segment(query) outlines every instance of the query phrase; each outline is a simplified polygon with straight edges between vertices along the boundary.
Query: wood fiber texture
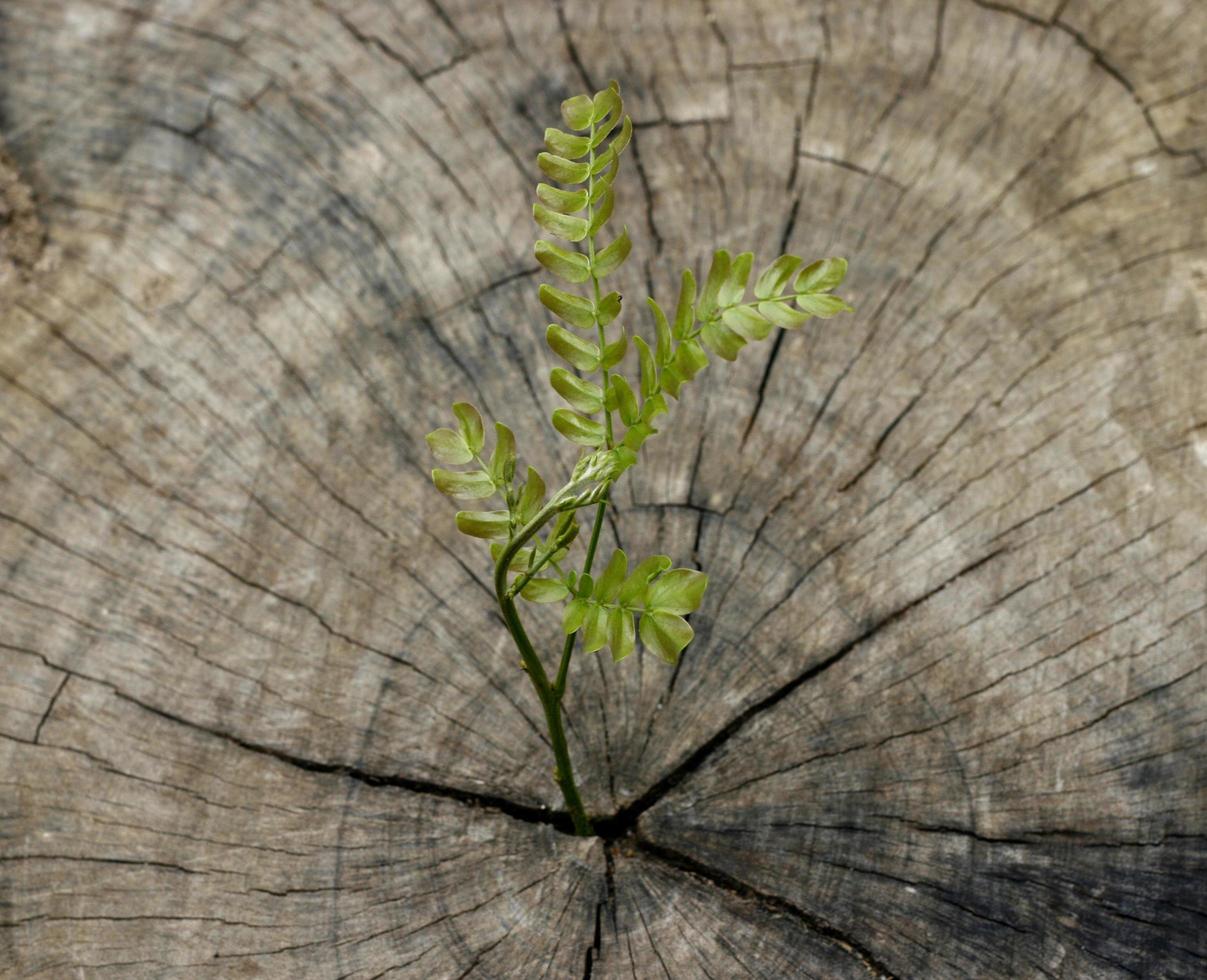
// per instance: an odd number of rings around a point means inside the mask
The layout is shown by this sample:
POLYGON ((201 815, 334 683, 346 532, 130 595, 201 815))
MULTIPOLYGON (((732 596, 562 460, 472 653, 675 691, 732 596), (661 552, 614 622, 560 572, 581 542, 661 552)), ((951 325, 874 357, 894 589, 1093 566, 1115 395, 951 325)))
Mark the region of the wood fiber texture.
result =
MULTIPOLYGON (((1207 7, 1195 0, 896 0, 879 2, 455 0, 11 0, 0 6, 0 967, 4 977, 1041 977, 1202 977, 1207 945, 1207 7), (530 206, 542 133, 564 97, 620 79, 636 128, 613 222, 628 222, 636 253, 619 276, 630 327, 650 334, 641 296, 669 302, 681 267, 702 268, 714 248, 848 256, 850 315, 777 336, 707 370, 620 485, 602 544, 706 569, 712 580, 682 664, 578 657, 567 698, 571 748, 599 838, 569 836, 539 707, 494 610, 486 549, 452 529, 453 506, 431 488, 424 437, 464 397, 517 431, 521 455, 554 479, 575 457, 554 431, 530 206)), ((549 609, 529 610, 532 637, 552 659, 558 624, 549 609)))

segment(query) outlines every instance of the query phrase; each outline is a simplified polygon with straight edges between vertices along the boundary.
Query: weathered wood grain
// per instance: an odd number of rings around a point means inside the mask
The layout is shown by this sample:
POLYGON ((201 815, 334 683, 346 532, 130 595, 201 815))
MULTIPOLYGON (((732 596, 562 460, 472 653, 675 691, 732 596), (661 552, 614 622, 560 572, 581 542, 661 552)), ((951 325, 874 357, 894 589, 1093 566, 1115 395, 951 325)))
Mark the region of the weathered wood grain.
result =
MULTIPOLYGON (((20 0, 0 6, 0 772, 0 973, 22 976, 1029 976, 1199 976, 1207 924, 1207 327, 1207 9, 1189 0, 908 0, 901 2, 470 3, 465 0, 152 3, 20 0), (538 707, 492 608, 485 550, 452 531, 450 505, 430 488, 424 435, 463 396, 516 429, 523 457, 556 474, 575 456, 552 432, 529 208, 536 150, 561 97, 619 78, 637 128, 616 214, 635 238, 635 257, 618 276, 636 329, 644 291, 666 298, 679 271, 720 247, 848 256, 855 315, 776 337, 707 372, 620 487, 602 546, 664 552, 711 573, 694 644, 676 670, 644 657, 576 662, 568 700, 571 746, 602 840, 568 837, 538 707)), ((531 634, 551 652, 557 619, 535 609, 531 634)))

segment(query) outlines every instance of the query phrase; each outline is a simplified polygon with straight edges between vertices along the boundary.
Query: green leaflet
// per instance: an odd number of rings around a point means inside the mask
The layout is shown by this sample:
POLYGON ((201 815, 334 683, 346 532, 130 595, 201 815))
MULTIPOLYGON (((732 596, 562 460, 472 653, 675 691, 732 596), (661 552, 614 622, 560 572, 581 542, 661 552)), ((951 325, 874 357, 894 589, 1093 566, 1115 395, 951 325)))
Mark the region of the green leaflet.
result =
POLYGON ((461 433, 447 428, 439 428, 429 433, 425 437, 431 451, 439 462, 456 465, 470 462, 473 455, 461 433))
POLYGON ((608 644, 614 662, 619 662, 634 652, 636 648, 636 641, 634 625, 634 614, 629 610, 619 607, 615 607, 608 612, 608 644))
POLYGON ((703 345, 724 359, 731 361, 736 360, 739 352, 746 342, 744 337, 723 322, 716 320, 709 320, 702 326, 700 338, 703 345))
POLYGON ((598 603, 611 603, 617 596, 620 588, 627 575, 627 557, 622 550, 616 549, 600 577, 595 582, 592 598, 598 603))
POLYGON ((610 187, 604 185, 598 206, 594 212, 585 234, 589 237, 594 237, 609 219, 613 210, 615 196, 610 187))
POLYGON ((754 289, 754 293, 757 299, 764 300, 780 294, 789 280, 803 262, 800 257, 786 254, 777 258, 765 269, 756 282, 754 289))
POLYGON ((574 367, 586 371, 595 371, 600 365, 601 352, 597 345, 572 334, 564 328, 556 324, 549 324, 546 333, 546 340, 551 349, 574 367))
POLYGON ((506 539, 510 532, 510 519, 507 511, 460 511, 455 516, 456 525, 461 532, 472 537, 488 539, 506 539))
POLYGON ((585 282, 590 276, 590 268, 587 257, 581 253, 571 252, 544 240, 538 240, 535 245, 534 252, 537 259, 545 268, 563 280, 575 284, 585 282))
POLYGON ((593 103, 591 97, 584 95, 577 95, 562 102, 561 109, 563 119, 568 127, 575 130, 585 130, 590 127, 593 116, 593 103))
POLYGON ((690 642, 694 634, 691 626, 679 616, 666 613, 648 612, 641 616, 639 634, 643 645, 669 664, 673 665, 677 663, 681 652, 690 642))
POLYGON ((610 369, 618 364, 624 357, 627 350, 627 333, 622 326, 618 339, 606 344, 599 362, 603 368, 610 369))
POLYGON ((583 297, 568 293, 546 284, 541 284, 539 288, 539 297, 542 304, 552 312, 573 326, 583 329, 595 326, 595 308, 591 301, 583 297))
POLYGON ((607 621, 608 611, 605 607, 593 602, 588 603, 583 626, 583 651, 588 654, 596 652, 604 647, 607 642, 607 621))
POLYGON ((598 278, 602 279, 619 267, 628 256, 631 250, 631 244, 626 225, 620 235, 611 243, 595 255, 594 270, 598 278))
POLYGON ((590 447, 600 446, 605 440, 606 431, 602 424, 579 414, 569 409, 561 408, 553 411, 552 420, 555 429, 574 444, 590 447))
POLYGON ((638 351, 640 375, 640 384, 642 397, 647 399, 658 393, 658 374, 654 356, 644 339, 638 336, 634 336, 633 341, 638 351))
POLYGON ((645 604, 648 609, 682 615, 690 614, 698 608, 708 583, 707 576, 703 573, 692 569, 681 568, 667 571, 652 580, 645 591, 645 604))
POLYGON ((482 471, 460 472, 446 470, 437 468, 432 471, 432 479, 436 486, 442 493, 457 499, 481 499, 493 495, 495 491, 495 484, 490 474, 482 471))
POLYGON ((615 320, 621 310, 621 295, 617 292, 612 292, 601 298, 596 311, 599 325, 606 326, 615 320))
POLYGON ((626 426, 631 426, 638 422, 640 415, 640 409, 635 395, 627 380, 621 374, 613 374, 610 379, 612 399, 621 419, 626 426))
POLYGON ((681 340, 687 338, 695 322, 695 315, 694 311, 696 292, 696 283, 691 270, 685 269, 681 277, 681 283, 675 315, 673 332, 675 339, 681 340))
POLYGON ((696 319, 703 321, 708 320, 716 306, 721 288, 729 274, 731 260, 729 254, 726 250, 722 249, 715 252, 703 287, 696 305, 696 319))
POLYGON ((495 484, 501 487, 509 486, 514 476, 516 464, 516 452, 515 437, 510 428, 500 422, 496 422, 496 445, 489 462, 489 473, 495 484))
POLYGON ((745 295, 754 256, 750 251, 739 254, 732 261, 724 281, 720 287, 717 298, 717 304, 722 307, 727 307, 741 302, 745 295))
POLYGON ((538 199, 550 209, 565 214, 575 213, 585 208, 588 200, 588 192, 585 188, 577 191, 564 190, 542 182, 537 184, 536 191, 538 199))
POLYGON ((647 297, 647 304, 655 317, 656 340, 655 358, 658 365, 663 366, 669 364, 673 354, 672 343, 673 337, 665 314, 662 309, 652 297, 647 297))
POLYGON ((472 404, 465 402, 453 403, 452 410, 458 421, 461 435, 467 447, 473 455, 480 453, 484 445, 485 437, 484 423, 479 412, 472 404))
POLYGON ((534 578, 527 583, 521 591, 521 596, 528 601, 536 603, 548 603, 560 601, 569 595, 569 590, 565 584, 559 580, 547 578, 534 578))
POLYGON ((588 236, 588 224, 585 219, 570 215, 562 214, 552 210, 539 203, 533 203, 533 216, 539 225, 551 234, 570 242, 577 242, 588 236))
POLYGON ((773 324, 751 307, 743 306, 732 308, 724 311, 721 316, 721 322, 748 340, 757 341, 765 339, 774 328, 773 324))
POLYGON ((528 466, 527 477, 516 504, 516 511, 519 522, 525 524, 533 519, 543 504, 546 492, 546 485, 544 480, 535 468, 528 466))
POLYGON ((795 310, 786 302, 778 302, 766 301, 758 304, 757 311, 775 325, 787 329, 794 329, 804 324, 809 318, 809 314, 795 310))
POLYGON ((586 181, 590 173, 590 164, 586 162, 578 163, 557 155, 542 151, 538 156, 538 165, 545 174, 561 183, 576 184, 586 181))
POLYGON ((837 296, 825 294, 806 294, 796 296, 796 302, 802 311, 817 317, 828 318, 842 312, 850 312, 854 309, 837 296))
POLYGON ((644 560, 631 571, 624 580, 620 588, 618 595, 619 602, 624 605, 632 605, 638 602, 646 593, 650 580, 670 568, 672 564, 670 557, 662 555, 655 555, 644 560))
POLYGON ((586 415, 592 415, 602 410, 604 393, 600 386, 579 377, 561 367, 552 369, 550 376, 551 387, 577 411, 586 415))
POLYGON ((552 153, 569 160, 576 160, 586 155, 591 147, 591 142, 588 137, 571 135, 554 128, 546 128, 544 135, 545 144, 552 153))
POLYGON ((842 258, 826 258, 814 262, 802 269, 792 286, 795 293, 820 293, 829 291, 841 284, 845 277, 847 269, 847 261, 842 258))

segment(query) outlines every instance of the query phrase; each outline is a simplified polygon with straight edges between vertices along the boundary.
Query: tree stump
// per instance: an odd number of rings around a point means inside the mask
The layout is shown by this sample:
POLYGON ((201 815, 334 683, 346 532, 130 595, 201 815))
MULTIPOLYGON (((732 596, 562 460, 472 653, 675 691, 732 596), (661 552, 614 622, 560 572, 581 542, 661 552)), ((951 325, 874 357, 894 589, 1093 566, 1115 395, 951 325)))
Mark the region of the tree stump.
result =
MULTIPOLYGON (((1207 92, 1201 79, 1207 8, 1190 0, 620 3, 319 0, 311 3, 16 0, 3 7, 3 333, 0 339, 0 727, 4 777, 0 970, 5 976, 538 977, 1197 977, 1207 954, 1204 727, 1207 710, 1207 92), (451 505, 430 487, 424 435, 463 397, 514 427, 523 456, 551 474, 567 471, 574 452, 553 434, 530 206, 541 137, 561 98, 620 79, 637 127, 617 206, 636 243, 624 286, 631 326, 649 334, 640 296, 672 297, 676 273, 722 247, 850 258, 846 295, 859 312, 754 346, 692 388, 614 496, 620 508, 602 540, 707 569, 713 579, 682 665, 577 657, 568 696, 571 748, 600 837, 569 836, 538 706, 493 608, 485 549, 453 532, 451 505)), ((531 632, 551 658, 558 624, 536 611, 531 632)))

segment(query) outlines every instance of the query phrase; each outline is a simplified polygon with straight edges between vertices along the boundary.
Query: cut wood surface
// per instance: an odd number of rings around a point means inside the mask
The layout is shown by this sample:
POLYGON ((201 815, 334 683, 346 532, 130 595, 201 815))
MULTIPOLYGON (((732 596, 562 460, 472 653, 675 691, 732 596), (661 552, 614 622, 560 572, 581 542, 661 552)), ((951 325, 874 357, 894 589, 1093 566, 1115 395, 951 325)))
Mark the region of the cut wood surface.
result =
MULTIPOLYGON (((947 0, 635 3, 318 0, 303 2, 12 0, 0 6, 0 764, 0 975, 150 977, 1199 977, 1207 965, 1207 7, 1195 0, 947 0), (708 570, 712 580, 682 664, 578 656, 567 696, 571 749, 599 837, 570 836, 538 704, 494 609, 486 549, 454 532, 451 505, 431 487, 425 436, 464 397, 517 431, 521 455, 549 475, 569 471, 575 450, 554 434, 530 207, 542 134, 564 97, 619 79, 637 129, 616 205, 636 244, 622 280, 630 328, 650 334, 641 295, 672 301, 677 272, 722 248, 850 259, 845 295, 858 312, 770 339, 708 369, 620 485, 602 543, 708 570)), ((557 617, 532 608, 531 634, 552 660, 557 617)))

